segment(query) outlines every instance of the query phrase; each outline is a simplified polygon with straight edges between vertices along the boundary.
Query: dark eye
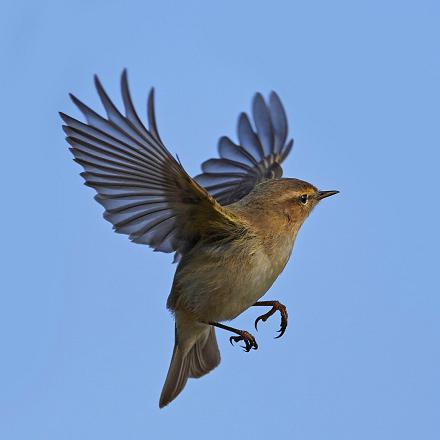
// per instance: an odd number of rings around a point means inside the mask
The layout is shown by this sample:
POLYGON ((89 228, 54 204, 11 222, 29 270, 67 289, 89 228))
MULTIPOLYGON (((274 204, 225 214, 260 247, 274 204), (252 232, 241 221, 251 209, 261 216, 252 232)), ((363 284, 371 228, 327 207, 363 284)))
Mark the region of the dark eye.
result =
POLYGON ((308 195, 306 194, 304 194, 300 196, 300 202, 305 205, 308 201, 308 195))

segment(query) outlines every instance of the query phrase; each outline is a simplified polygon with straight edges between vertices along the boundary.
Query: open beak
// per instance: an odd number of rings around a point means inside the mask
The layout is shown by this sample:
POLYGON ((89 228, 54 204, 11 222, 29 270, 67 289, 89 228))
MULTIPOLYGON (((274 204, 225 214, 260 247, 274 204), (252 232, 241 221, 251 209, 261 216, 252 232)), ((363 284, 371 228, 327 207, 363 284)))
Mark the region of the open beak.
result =
POLYGON ((327 197, 329 197, 339 193, 340 192, 335 190, 332 190, 328 191, 319 191, 317 197, 318 200, 321 200, 327 197))

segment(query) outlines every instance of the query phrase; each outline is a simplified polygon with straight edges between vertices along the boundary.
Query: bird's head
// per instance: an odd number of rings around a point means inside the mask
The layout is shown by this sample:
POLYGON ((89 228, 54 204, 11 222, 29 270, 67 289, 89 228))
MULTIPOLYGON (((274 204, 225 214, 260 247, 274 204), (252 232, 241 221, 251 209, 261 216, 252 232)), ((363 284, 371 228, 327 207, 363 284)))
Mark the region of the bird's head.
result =
POLYGON ((302 224, 316 205, 323 199, 336 194, 340 191, 333 190, 327 191, 318 190, 314 185, 298 179, 290 178, 282 178, 280 179, 273 179, 262 182, 255 187, 251 193, 242 200, 242 204, 251 207, 256 208, 262 215, 266 214, 272 216, 274 221, 276 217, 282 217, 298 227, 302 224))

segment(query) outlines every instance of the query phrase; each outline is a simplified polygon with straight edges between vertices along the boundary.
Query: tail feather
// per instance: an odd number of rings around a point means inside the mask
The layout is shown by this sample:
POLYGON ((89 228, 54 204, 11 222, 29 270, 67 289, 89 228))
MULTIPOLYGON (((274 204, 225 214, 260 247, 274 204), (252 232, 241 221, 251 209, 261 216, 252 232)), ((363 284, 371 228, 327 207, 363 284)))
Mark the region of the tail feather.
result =
POLYGON ((176 339, 172 357, 169 369, 161 395, 158 407, 162 408, 168 404, 178 396, 183 389, 186 383, 188 378, 198 378, 206 374, 215 368, 220 362, 220 354, 217 343, 215 333, 215 329, 211 326, 208 336, 198 339, 185 356, 180 348, 176 339))
POLYGON ((206 374, 215 368, 220 362, 220 354, 218 346, 214 327, 211 327, 208 335, 206 339, 197 341, 191 352, 192 356, 188 356, 190 364, 189 377, 194 378, 198 378, 206 374))

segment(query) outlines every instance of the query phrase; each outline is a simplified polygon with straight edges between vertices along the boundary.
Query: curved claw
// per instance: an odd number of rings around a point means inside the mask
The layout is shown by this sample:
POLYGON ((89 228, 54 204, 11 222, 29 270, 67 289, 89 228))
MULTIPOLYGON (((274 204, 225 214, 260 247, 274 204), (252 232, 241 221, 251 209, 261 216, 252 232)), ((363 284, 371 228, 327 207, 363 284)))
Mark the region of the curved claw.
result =
POLYGON ((258 330, 257 326, 259 321, 261 320, 264 322, 266 322, 269 317, 273 315, 276 311, 277 309, 274 305, 271 310, 265 314, 258 317, 257 318, 255 321, 254 325, 257 331, 259 331, 258 330))
POLYGON ((249 352, 252 349, 256 350, 257 348, 258 350, 258 345, 254 337, 249 333, 245 331, 242 331, 239 336, 232 336, 229 338, 231 345, 235 345, 232 343, 235 342, 244 341, 245 345, 246 346, 241 346, 245 352, 249 352))
POLYGON ((275 301, 271 309, 267 313, 260 316, 256 319, 254 324, 257 331, 258 331, 257 325, 260 320, 264 322, 270 317, 277 311, 279 311, 281 316, 281 322, 280 329, 276 332, 281 333, 277 336, 275 336, 275 339, 280 338, 285 333, 287 326, 288 320, 288 316, 286 307, 282 304, 277 301, 275 301))
POLYGON ((276 331, 280 334, 279 335, 274 337, 274 339, 277 339, 281 337, 285 332, 287 325, 287 323, 285 326, 281 325, 281 328, 278 330, 276 331))
POLYGON ((243 351, 248 352, 249 352, 251 348, 250 344, 246 344, 245 346, 241 346, 242 349, 243 347, 243 351))
POLYGON ((258 330, 258 322, 261 320, 263 320, 263 318, 264 317, 261 316, 257 317, 255 321, 254 326, 256 330, 257 332, 258 330))

